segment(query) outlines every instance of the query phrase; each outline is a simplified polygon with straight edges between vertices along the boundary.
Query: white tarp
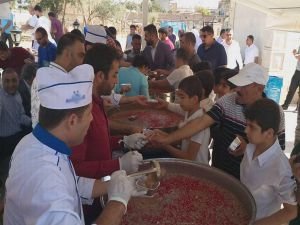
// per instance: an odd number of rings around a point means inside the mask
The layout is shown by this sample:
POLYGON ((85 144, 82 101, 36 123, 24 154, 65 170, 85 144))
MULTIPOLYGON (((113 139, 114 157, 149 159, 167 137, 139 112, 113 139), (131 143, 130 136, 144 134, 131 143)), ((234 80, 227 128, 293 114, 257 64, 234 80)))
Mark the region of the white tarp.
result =
POLYGON ((10 10, 10 4, 8 0, 0 0, 0 19, 5 19, 9 18, 10 10))

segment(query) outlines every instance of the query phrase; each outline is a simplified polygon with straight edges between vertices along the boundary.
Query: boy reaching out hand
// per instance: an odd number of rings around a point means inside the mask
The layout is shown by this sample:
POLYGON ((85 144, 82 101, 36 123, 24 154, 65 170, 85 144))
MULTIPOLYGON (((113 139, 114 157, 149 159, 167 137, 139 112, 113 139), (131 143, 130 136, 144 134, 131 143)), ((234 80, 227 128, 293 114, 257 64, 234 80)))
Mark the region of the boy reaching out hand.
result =
MULTIPOLYGON (((183 126, 190 121, 196 118, 200 117, 204 115, 204 110, 200 106, 200 102, 204 97, 204 93, 203 86, 200 80, 197 76, 190 76, 183 79, 180 83, 178 87, 178 91, 176 93, 179 104, 169 103, 159 99, 159 104, 158 104, 160 108, 165 108, 171 111, 184 116, 184 121, 179 124, 179 128, 183 126)), ((209 159, 208 152, 209 154, 208 147, 210 139, 210 129, 208 128, 200 132, 187 139, 183 139, 181 143, 181 149, 176 148, 171 145, 167 145, 157 146, 162 148, 174 157, 184 159, 192 160, 207 164, 209 159)), ((155 131, 153 135, 165 135, 160 131, 155 131)), ((155 137, 150 138, 155 140, 155 137)))

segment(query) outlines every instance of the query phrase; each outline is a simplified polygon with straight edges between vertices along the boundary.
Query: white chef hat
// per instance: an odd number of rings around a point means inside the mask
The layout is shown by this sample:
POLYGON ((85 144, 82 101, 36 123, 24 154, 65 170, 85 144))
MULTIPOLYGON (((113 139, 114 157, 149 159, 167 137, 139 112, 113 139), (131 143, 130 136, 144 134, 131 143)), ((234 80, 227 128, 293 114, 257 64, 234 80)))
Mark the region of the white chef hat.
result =
POLYGON ((85 39, 87 41, 94 44, 95 43, 101 43, 106 44, 107 39, 107 35, 106 31, 104 27, 99 25, 87 25, 87 29, 85 39))
POLYGON ((92 100, 92 90, 94 75, 94 71, 92 66, 85 64, 78 66, 68 73, 49 67, 45 67, 38 69, 36 77, 38 86, 38 95, 40 100, 40 104, 44 107, 51 109, 68 109, 81 107, 90 104, 92 100))

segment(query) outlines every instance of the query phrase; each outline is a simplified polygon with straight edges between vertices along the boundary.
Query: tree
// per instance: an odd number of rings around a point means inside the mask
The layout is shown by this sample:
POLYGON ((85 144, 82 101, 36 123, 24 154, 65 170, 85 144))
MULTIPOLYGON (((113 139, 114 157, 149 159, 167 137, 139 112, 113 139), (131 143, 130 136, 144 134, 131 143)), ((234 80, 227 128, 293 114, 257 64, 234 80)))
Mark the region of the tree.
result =
POLYGON ((195 8, 195 12, 199 12, 198 13, 202 14, 202 16, 207 16, 211 15, 211 14, 210 10, 204 7, 200 6, 196 6, 195 8))
POLYGON ((110 0, 102 0, 94 6, 92 10, 89 9, 88 22, 91 22, 93 18, 98 18, 101 20, 102 24, 105 24, 105 20, 107 20, 110 16, 110 19, 112 15, 117 13, 116 11, 118 8, 117 4, 114 1, 110 0))
POLYGON ((149 8, 149 12, 165 12, 160 5, 160 3, 156 0, 150 0, 149 8))

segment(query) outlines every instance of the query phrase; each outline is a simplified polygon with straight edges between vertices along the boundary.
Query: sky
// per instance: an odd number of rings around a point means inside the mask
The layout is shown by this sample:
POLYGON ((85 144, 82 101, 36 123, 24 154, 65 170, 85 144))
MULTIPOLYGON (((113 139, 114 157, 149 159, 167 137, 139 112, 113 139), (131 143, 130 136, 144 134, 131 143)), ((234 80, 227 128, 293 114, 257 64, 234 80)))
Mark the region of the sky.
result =
POLYGON ((178 8, 194 8, 196 5, 200 5, 204 7, 211 8, 217 8, 219 0, 176 0, 177 2, 178 8))

